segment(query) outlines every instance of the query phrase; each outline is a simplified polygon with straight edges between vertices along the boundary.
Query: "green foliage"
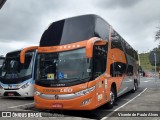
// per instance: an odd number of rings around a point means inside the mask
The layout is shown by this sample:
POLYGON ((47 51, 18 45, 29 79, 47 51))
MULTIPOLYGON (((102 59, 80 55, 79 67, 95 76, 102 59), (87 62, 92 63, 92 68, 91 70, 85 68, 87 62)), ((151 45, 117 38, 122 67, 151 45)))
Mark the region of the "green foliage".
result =
POLYGON ((141 53, 140 55, 139 53, 140 65, 141 66, 143 70, 153 70, 154 68, 154 66, 152 66, 149 60, 149 53, 141 53))
POLYGON ((156 27, 159 29, 156 31, 155 38, 156 42, 158 40, 160 40, 160 27, 156 27))

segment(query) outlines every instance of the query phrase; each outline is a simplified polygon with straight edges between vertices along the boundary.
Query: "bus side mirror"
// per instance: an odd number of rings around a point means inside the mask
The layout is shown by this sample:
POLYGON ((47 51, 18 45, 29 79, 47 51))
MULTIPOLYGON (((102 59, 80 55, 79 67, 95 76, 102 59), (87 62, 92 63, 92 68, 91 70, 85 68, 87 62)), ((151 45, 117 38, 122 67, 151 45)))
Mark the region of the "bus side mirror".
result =
POLYGON ((93 46, 96 45, 104 45, 108 42, 105 40, 103 40, 99 38, 95 37, 92 38, 87 41, 86 50, 86 57, 88 58, 92 58, 93 56, 93 46))
POLYGON ((38 46, 31 46, 33 47, 28 47, 23 49, 22 51, 21 49, 20 56, 20 63, 23 64, 25 63, 25 53, 28 51, 34 50, 38 49, 38 46))

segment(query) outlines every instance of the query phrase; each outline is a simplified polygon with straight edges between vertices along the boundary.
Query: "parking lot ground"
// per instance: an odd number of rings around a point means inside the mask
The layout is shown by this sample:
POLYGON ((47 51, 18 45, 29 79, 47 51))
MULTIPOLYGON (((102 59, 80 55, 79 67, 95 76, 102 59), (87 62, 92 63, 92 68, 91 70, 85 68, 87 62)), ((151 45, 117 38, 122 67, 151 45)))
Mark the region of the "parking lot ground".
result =
POLYGON ((115 111, 111 114, 103 118, 103 120, 107 119, 108 120, 136 120, 134 119, 139 120, 160 120, 160 88, 149 88, 144 91, 146 92, 144 92, 139 96, 135 99, 123 107, 121 108, 117 111, 115 111), (129 115, 126 113, 131 113, 131 114, 135 113, 136 114, 135 116, 137 117, 132 117, 132 116, 130 117, 126 115, 129 115), (121 117, 121 115, 127 116, 128 117, 121 117), (158 115, 159 115, 159 117, 154 117, 158 115), (148 116, 146 117, 140 117, 142 116, 148 116), (120 117, 115 117, 113 116, 117 116, 116 115, 120 117), (150 116, 149 118, 149 114, 150 112, 150 116), (129 112, 130 111, 132 112, 129 112))

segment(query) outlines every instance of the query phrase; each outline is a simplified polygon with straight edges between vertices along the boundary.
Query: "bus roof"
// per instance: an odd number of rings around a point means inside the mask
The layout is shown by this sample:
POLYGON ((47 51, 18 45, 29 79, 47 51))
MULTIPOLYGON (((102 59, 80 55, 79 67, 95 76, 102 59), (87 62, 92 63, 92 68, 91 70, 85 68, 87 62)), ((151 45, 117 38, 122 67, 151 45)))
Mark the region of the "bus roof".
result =
POLYGON ((21 51, 21 49, 19 49, 17 50, 11 51, 6 54, 6 58, 10 57, 14 57, 19 55, 21 51))
MULTIPOLYGON (((12 57, 16 55, 17 57, 23 49, 16 49, 18 50, 11 51, 6 54, 6 59, 8 57, 12 57)), ((31 49, 31 51, 32 51, 32 50, 31 49)))
POLYGON ((1 9, 3 5, 4 5, 7 0, 0 0, 0 9, 1 9))
POLYGON ((109 40, 110 25, 104 20, 100 17, 96 15, 92 14, 88 14, 90 15, 84 15, 68 18, 64 19, 51 23, 51 25, 46 29, 42 35, 40 42, 40 46, 51 46, 62 45, 77 42, 90 39, 92 37, 99 37, 105 40, 109 40))

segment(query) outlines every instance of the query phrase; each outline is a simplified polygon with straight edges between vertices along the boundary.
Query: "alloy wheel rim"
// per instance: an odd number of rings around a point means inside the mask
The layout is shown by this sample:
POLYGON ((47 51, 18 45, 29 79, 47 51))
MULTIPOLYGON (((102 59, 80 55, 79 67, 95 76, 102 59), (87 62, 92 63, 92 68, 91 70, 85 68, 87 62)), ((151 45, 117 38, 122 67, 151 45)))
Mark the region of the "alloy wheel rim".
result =
POLYGON ((111 90, 110 95, 110 103, 113 104, 114 100, 115 96, 114 98, 114 94, 111 90))

